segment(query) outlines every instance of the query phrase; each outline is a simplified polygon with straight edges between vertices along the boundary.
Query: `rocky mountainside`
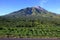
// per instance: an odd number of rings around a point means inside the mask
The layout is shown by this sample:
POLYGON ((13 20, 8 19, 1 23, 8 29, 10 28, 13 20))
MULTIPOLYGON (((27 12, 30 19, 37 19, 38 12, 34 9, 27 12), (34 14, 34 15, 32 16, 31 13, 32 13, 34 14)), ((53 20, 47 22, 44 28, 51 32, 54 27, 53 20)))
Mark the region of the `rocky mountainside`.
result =
POLYGON ((57 14, 50 12, 39 6, 34 6, 36 7, 29 7, 16 11, 6 15, 3 17, 10 17, 14 18, 27 17, 31 17, 34 16, 32 17, 39 16, 46 17, 50 17, 59 18, 60 16, 57 15, 57 14))

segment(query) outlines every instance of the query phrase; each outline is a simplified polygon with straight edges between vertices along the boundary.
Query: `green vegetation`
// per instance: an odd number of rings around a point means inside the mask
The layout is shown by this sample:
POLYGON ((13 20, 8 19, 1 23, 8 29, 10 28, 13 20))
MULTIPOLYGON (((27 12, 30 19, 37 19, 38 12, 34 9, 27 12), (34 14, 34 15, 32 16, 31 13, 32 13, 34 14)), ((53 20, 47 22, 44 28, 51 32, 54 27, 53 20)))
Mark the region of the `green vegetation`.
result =
POLYGON ((30 18, 16 18, 16 19, 10 19, 10 18, 4 19, 4 18, 0 18, 0 37, 17 37, 18 38, 19 37, 19 38, 35 38, 36 37, 36 38, 60 37, 60 19, 57 18, 48 18, 48 17, 32 18, 31 20, 30 18), (34 20, 33 20, 34 19, 34 20))
POLYGON ((5 15, 0 17, 0 37, 15 37, 19 38, 17 37, 22 38, 47 38, 56 37, 60 37, 60 15, 54 14, 56 13, 49 12, 46 10, 40 7, 39 8, 31 7, 27 7, 29 8, 22 9, 14 12, 10 14, 5 15))

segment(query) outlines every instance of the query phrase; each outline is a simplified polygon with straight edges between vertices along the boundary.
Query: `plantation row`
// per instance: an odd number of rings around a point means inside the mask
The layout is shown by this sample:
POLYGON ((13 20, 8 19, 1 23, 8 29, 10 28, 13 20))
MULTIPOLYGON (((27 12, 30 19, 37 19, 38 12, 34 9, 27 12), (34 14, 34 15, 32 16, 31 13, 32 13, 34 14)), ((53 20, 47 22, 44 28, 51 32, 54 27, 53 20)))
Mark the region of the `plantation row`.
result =
POLYGON ((23 27, 18 28, 16 27, 9 27, 11 28, 3 27, 5 28, 0 27, 0 37, 4 37, 2 36, 9 37, 23 37, 21 38, 26 37, 60 37, 60 27, 56 26, 58 27, 51 27, 53 26, 47 27, 43 27, 45 25, 40 26, 42 27, 34 27, 29 28, 23 27))

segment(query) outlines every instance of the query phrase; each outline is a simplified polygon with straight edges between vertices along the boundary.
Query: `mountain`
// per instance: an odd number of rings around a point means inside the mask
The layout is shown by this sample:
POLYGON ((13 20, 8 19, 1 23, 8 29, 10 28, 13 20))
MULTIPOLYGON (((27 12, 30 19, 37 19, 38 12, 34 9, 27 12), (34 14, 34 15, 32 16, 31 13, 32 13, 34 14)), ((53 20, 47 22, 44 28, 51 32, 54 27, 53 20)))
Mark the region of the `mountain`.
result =
MULTIPOLYGON (((43 8, 39 6, 35 6, 35 7, 27 7, 27 8, 22 9, 0 17, 1 22, 3 20, 4 22, 10 22, 11 21, 11 22, 14 22, 16 24, 17 20, 19 22, 19 21, 24 21, 26 23, 25 21, 29 22, 29 21, 36 21, 37 20, 37 21, 41 21, 42 22, 43 21, 43 24, 44 22, 46 23, 46 22, 48 22, 48 23, 51 22, 51 24, 53 23, 53 24, 58 24, 59 25, 60 24, 60 21, 59 21, 60 20, 60 15, 56 14, 56 13, 53 13, 46 10, 43 8), (47 21, 45 22, 45 21, 47 21)), ((3 24, 3 23, 2 24, 3 24)))
POLYGON ((15 17, 15 18, 19 18, 19 17, 26 17, 27 16, 27 17, 31 17, 31 16, 42 16, 42 17, 57 17, 57 18, 60 17, 56 13, 53 13, 46 10, 45 9, 39 6, 35 6, 35 7, 29 7, 13 12, 12 13, 8 14, 3 17, 11 17, 14 18, 15 17), (58 17, 57 16, 58 16, 58 17))
POLYGON ((50 12, 39 6, 34 6, 36 7, 29 7, 16 11, 6 15, 2 16, 0 16, 0 38, 7 38, 5 37, 14 38, 52 38, 50 37, 55 38, 59 38, 60 36, 60 15, 59 15, 55 13, 50 12))

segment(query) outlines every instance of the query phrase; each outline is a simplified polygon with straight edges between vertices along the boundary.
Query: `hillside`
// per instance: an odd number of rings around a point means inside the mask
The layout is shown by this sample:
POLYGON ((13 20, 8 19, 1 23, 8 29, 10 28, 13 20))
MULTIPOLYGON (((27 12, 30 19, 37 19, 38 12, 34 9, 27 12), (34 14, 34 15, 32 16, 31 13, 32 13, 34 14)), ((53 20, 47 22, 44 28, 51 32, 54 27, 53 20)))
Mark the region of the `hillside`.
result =
POLYGON ((60 37, 60 15, 59 15, 55 13, 50 12, 39 6, 35 6, 37 7, 29 7, 16 11, 6 15, 2 16, 0 16, 0 37, 15 37, 19 38, 17 37, 22 38, 43 38, 47 37, 45 38, 54 37, 60 37))
POLYGON ((59 16, 55 13, 49 12, 41 7, 39 6, 35 6, 37 7, 29 7, 16 11, 9 14, 3 17, 10 17, 14 18, 12 17, 18 18, 22 16, 23 17, 27 16, 28 17, 33 16, 37 16, 50 17, 55 17, 59 16))

